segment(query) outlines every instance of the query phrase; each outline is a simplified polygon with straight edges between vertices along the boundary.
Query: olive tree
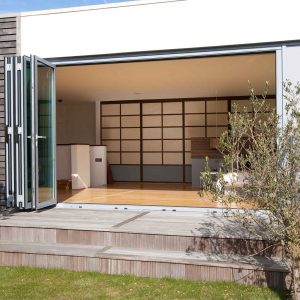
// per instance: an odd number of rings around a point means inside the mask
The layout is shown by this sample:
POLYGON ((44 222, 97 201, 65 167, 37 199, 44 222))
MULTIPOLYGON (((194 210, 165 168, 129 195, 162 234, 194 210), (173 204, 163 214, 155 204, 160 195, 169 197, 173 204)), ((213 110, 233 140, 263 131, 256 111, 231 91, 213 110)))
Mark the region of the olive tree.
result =
MULTIPOLYGON (((229 115, 229 129, 219 138, 218 149, 224 156, 224 166, 218 173, 219 180, 214 184, 202 185, 205 190, 213 193, 215 201, 222 201, 224 206, 230 208, 233 203, 239 208, 255 208, 253 209, 238 209, 232 214, 240 220, 249 231, 253 230, 253 223, 259 230, 255 230, 255 234, 264 233, 264 238, 268 238, 274 244, 282 245, 284 253, 284 259, 290 271, 290 281, 291 297, 299 300, 299 269, 300 247, 300 83, 294 85, 289 81, 284 84, 285 98, 284 118, 278 115, 275 110, 270 107, 267 100, 268 84, 262 96, 257 97, 253 88, 250 87, 250 103, 251 109, 234 106, 232 111, 229 115), (225 178, 227 173, 233 173, 232 180, 226 182, 225 178), (258 215, 257 210, 263 212, 258 215)), ((201 177, 205 181, 209 177, 206 171, 201 177)))

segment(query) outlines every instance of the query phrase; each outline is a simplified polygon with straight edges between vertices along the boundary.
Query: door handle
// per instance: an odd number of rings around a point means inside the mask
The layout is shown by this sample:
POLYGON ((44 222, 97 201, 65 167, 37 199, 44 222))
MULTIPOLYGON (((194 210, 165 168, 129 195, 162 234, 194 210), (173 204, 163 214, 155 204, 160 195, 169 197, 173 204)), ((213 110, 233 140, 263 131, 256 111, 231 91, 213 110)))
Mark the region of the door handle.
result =
MULTIPOLYGON (((47 137, 45 136, 36 136, 36 139, 47 139, 47 137)), ((28 139, 31 139, 33 137, 31 136, 27 136, 28 139)))

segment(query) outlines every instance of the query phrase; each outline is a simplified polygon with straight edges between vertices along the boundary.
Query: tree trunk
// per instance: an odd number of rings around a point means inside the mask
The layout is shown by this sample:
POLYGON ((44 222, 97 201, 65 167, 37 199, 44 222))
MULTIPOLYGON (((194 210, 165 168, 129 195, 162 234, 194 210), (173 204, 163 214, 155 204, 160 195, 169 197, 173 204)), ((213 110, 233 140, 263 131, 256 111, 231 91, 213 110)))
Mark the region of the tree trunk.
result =
POLYGON ((286 254, 287 254, 287 265, 290 271, 291 280, 290 285, 291 299, 296 300, 300 300, 300 294, 299 275, 299 267, 297 263, 296 259, 291 251, 288 250, 286 254))
POLYGON ((300 282, 299 284, 300 277, 299 266, 297 266, 297 262, 294 269, 294 286, 295 298, 296 300, 300 300, 300 282))

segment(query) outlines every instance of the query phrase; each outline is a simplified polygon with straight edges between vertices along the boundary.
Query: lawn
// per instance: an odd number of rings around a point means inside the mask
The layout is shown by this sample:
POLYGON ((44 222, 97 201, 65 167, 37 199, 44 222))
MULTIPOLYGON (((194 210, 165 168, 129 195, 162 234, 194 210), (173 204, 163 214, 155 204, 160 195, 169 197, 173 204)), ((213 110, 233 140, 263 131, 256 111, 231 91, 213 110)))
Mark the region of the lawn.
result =
POLYGON ((203 299, 207 300, 212 299, 282 299, 282 295, 278 292, 257 286, 249 286, 230 283, 218 282, 195 282, 183 280, 167 279, 159 279, 143 278, 125 275, 109 275, 91 272, 73 272, 60 270, 20 267, 15 268, 7 267, 0 267, 0 298, 6 300, 15 299, 54 299, 58 300, 63 299, 173 299, 203 299))

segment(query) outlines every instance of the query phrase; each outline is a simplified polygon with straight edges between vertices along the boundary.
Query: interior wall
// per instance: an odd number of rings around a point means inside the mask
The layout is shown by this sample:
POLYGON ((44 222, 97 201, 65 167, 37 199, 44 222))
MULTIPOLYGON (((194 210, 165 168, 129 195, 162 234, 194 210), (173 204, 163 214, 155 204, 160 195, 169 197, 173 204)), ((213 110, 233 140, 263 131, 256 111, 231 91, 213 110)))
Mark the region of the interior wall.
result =
POLYGON ((89 102, 82 103, 78 102, 72 103, 61 102, 57 102, 57 144, 95 144, 96 129, 95 122, 95 103, 89 102))

